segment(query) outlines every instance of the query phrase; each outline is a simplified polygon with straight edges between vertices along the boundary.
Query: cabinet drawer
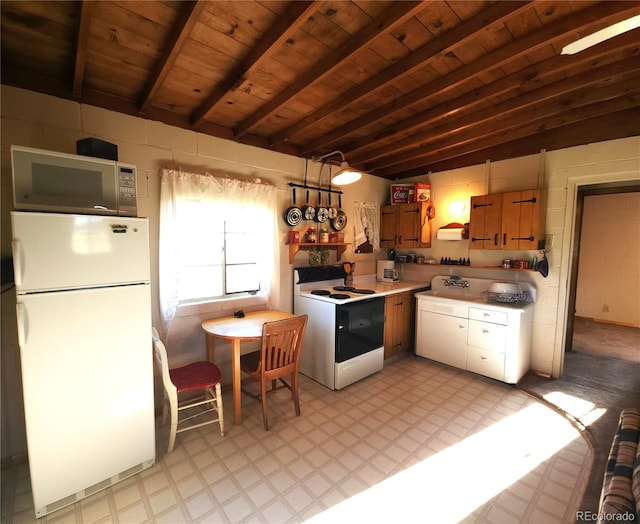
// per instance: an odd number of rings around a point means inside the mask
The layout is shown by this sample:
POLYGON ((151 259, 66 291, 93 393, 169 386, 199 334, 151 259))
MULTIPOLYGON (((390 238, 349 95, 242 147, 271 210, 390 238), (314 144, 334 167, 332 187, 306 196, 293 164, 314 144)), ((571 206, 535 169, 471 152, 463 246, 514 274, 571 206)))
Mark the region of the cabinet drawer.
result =
POLYGON ((469 347, 467 353, 467 370, 501 381, 504 380, 504 365, 505 359, 503 353, 498 353, 493 351, 477 348, 469 347))
POLYGON ((501 353, 505 352, 506 343, 507 327, 502 325, 494 324, 487 322, 482 322, 475 320, 469 321, 468 344, 475 347, 495 351, 501 353))
POLYGON ((473 308, 469 308, 469 319, 476 320, 485 322, 489 322, 497 324, 507 325, 508 321, 508 313, 489 309, 473 308))

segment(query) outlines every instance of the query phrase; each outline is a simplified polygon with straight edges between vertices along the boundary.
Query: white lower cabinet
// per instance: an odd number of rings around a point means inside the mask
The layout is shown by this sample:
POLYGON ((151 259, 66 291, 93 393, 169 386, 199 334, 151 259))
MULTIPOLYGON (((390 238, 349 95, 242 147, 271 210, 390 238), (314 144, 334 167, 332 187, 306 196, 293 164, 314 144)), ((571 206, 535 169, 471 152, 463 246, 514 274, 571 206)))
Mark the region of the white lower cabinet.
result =
POLYGON ((417 294, 416 345, 416 354, 440 362, 508 383, 517 383, 528 370, 530 357, 530 343, 532 326, 532 306, 528 305, 512 307, 487 305, 483 307, 458 300, 433 299, 417 294))
POLYGON ((423 310, 419 310, 417 322, 416 343, 416 353, 421 356, 453 366, 464 369, 467 357, 467 333, 468 319, 423 310))

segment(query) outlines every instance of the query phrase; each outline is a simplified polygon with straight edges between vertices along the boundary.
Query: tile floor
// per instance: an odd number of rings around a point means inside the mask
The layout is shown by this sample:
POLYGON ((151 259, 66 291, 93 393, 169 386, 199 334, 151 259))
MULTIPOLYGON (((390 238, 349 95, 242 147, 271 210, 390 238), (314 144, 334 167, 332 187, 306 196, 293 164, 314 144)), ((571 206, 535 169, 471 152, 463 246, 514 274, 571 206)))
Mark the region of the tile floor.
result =
MULTIPOLYGON (((592 463, 591 449, 580 433, 559 414, 512 387, 408 355, 385 365, 384 371, 335 393, 302 376, 301 383, 301 417, 296 418, 286 389, 269 397, 270 432, 263 431, 259 403, 249 397, 243 397, 244 423, 234 427, 230 391, 225 396, 226 437, 211 427, 180 434, 173 454, 159 453, 157 465, 133 477, 40 519, 44 522, 113 523, 158 522, 237 522, 382 521, 534 523, 573 522, 592 463)), ((2 471, 2 522, 35 522, 26 463, 2 471)), ((162 447, 166 441, 166 431, 158 432, 162 447)))

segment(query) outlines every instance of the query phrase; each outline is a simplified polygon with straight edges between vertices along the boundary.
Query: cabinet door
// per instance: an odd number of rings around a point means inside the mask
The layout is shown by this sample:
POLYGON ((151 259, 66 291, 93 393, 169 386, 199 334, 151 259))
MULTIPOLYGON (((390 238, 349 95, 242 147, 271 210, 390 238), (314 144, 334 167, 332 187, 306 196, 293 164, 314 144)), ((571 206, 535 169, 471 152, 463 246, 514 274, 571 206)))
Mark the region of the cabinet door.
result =
POLYGON ((380 246, 384 248, 391 248, 396 247, 397 235, 396 231, 397 227, 397 206, 387 205, 389 206, 383 206, 381 212, 380 239, 380 246))
POLYGON ((384 351, 385 359, 396 355, 401 352, 409 350, 413 347, 414 318, 415 312, 413 305, 413 292, 405 292, 387 296, 385 300, 385 322, 384 351))
POLYGON ((470 249, 500 249, 500 238, 502 223, 502 194, 495 194, 471 197, 470 226, 470 249))
POLYGON ((511 192, 503 194, 502 239, 501 248, 507 250, 533 250, 537 248, 540 235, 541 217, 541 190, 528 190, 519 192, 511 192))
POLYGON ((456 317, 420 310, 417 319, 418 324, 416 344, 416 354, 440 362, 462 369, 466 369, 468 319, 456 317))
POLYGON ((412 203, 410 204, 401 204, 398 206, 397 229, 398 238, 397 247, 406 248, 415 248, 420 246, 420 217, 421 203, 412 203))

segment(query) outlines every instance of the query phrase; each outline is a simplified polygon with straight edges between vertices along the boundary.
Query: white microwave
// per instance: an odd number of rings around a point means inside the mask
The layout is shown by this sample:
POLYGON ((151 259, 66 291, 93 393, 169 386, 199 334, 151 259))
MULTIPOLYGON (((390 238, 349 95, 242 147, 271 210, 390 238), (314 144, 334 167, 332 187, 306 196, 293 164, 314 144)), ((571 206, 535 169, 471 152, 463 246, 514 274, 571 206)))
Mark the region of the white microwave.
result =
POLYGON ((111 160, 49 151, 12 145, 11 150, 14 206, 17 211, 36 211, 102 215, 137 216, 136 167, 111 160))

